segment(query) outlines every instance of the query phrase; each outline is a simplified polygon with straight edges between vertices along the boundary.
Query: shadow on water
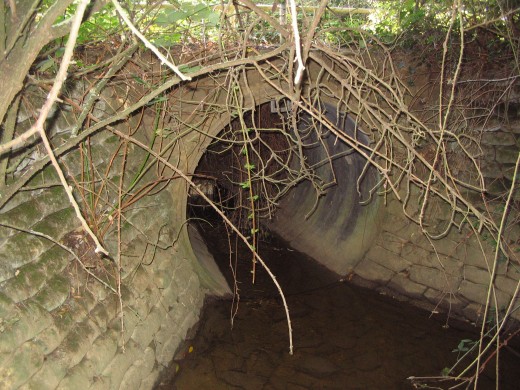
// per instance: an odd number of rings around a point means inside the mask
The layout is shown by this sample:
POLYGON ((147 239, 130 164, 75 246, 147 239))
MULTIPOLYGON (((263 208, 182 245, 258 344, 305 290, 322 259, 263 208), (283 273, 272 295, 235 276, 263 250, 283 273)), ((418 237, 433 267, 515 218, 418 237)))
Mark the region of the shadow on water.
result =
MULTIPOLYGON (((414 389, 406 378, 413 376, 438 376, 444 368, 453 364, 458 356, 453 351, 462 339, 478 339, 476 328, 469 329, 450 320, 450 327, 445 330, 443 320, 430 318, 430 314, 377 293, 338 280, 338 276, 304 255, 293 250, 276 236, 260 242, 259 250, 283 288, 289 304, 294 334, 294 356, 289 355, 286 317, 280 299, 272 282, 265 271, 258 265, 255 285, 251 285, 251 254, 232 237, 233 257, 237 254, 240 301, 232 329, 230 324, 231 300, 210 300, 206 303, 195 338, 187 342, 176 358, 181 358, 172 367, 172 378, 158 385, 156 389, 414 389)), ((200 229, 219 266, 231 285, 233 280, 230 268, 229 243, 225 228, 204 223, 200 229)), ((500 389, 519 389, 520 359, 504 350, 502 354, 500 389)), ((495 389, 494 366, 492 361, 479 382, 479 389, 495 389)))

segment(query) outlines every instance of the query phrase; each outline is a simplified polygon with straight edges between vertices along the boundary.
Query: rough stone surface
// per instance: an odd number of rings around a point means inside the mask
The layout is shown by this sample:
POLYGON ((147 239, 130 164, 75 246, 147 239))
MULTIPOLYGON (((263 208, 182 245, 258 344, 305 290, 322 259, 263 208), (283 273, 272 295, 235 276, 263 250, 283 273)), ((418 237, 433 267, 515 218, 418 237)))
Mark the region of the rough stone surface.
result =
MULTIPOLYGON (((151 196, 145 196, 124 210, 121 234, 122 263, 121 296, 116 295, 118 281, 115 277, 115 264, 88 251, 88 240, 76 230, 79 224, 62 188, 58 187, 19 192, 0 212, 0 222, 50 235, 54 240, 71 246, 91 273, 87 274, 72 256, 50 240, 13 229, 0 227, 0 382, 4 388, 43 389, 151 389, 164 366, 168 365, 189 329, 197 321, 205 294, 209 292, 217 293, 212 273, 197 259, 184 225, 186 185, 174 179, 166 189, 151 196)), ((374 242, 365 243, 369 253, 354 268, 350 276, 373 288, 381 286, 446 310, 457 310, 468 318, 481 322, 487 294, 487 285, 494 256, 488 240, 482 237, 483 251, 472 232, 449 230, 445 239, 428 240, 411 220, 403 215, 403 205, 390 196, 383 210, 385 217, 380 224, 381 232, 374 242)), ((483 155, 479 161, 485 182, 503 184, 497 179, 510 178, 519 140, 518 123, 504 127, 500 124, 485 132, 481 143, 483 155)), ((91 139, 93 163, 103 173, 114 156, 113 166, 121 166, 121 156, 117 154, 118 140, 107 132, 101 132, 91 139)), ((498 264, 495 284, 499 311, 508 304, 520 276, 503 262, 498 264)), ((172 152, 172 159, 194 169, 204 145, 187 142, 180 161, 178 151, 172 152)), ((132 180, 147 154, 132 145, 129 149, 127 182, 132 180)), ((443 229, 451 210, 447 208, 427 209, 431 228, 443 229)), ((69 177, 81 175, 80 154, 73 150, 63 158, 69 177)), ((31 180, 28 186, 33 188, 57 181, 56 171, 49 166, 31 180)), ((55 139, 57 145, 68 136, 67 123, 74 123, 73 115, 64 111, 56 120, 62 138, 55 139)), ((112 256, 118 253, 118 233, 112 228, 102 237, 112 256)), ((414 218, 418 218, 416 207, 423 194, 415 188, 406 207, 414 218)), ((107 189, 107 205, 116 204, 111 186, 117 187, 119 177, 111 172, 107 189)), ((336 369, 325 360, 315 361, 311 365, 319 366, 324 376, 336 369)), ((247 381, 247 377, 236 373, 236 383, 247 381)), ((329 227, 334 225, 333 221, 316 221, 329 227)), ((96 218, 106 217, 107 209, 99 212, 96 218)), ((151 172, 149 180, 157 180, 151 172)), ((519 310, 513 315, 520 318, 519 310)))
MULTIPOLYGON (((373 262, 378 264, 395 272, 400 272, 408 268, 412 264, 404 258, 395 253, 394 251, 388 250, 378 245, 374 245, 369 251, 366 255, 366 258, 372 260, 373 262)), ((394 247, 395 250, 395 244, 389 243, 390 247, 394 247)))
POLYGON ((355 268, 355 273, 361 277, 365 279, 382 282, 386 282, 392 278, 395 273, 391 270, 380 265, 368 259, 366 259, 355 268))
MULTIPOLYGON (((126 211, 121 237, 122 261, 121 300, 117 295, 117 282, 113 263, 94 254, 81 230, 77 230, 79 223, 62 187, 54 187, 44 190, 26 191, 16 195, 0 212, 0 222, 42 233, 72 249, 91 273, 87 274, 73 256, 49 239, 0 226, 0 388, 4 389, 151 389, 163 368, 169 364, 186 333, 196 322, 206 294, 211 292, 211 272, 198 265, 193 253, 184 249, 190 242, 185 230, 179 232, 180 209, 176 207, 176 197, 170 193, 176 189, 171 186, 151 197, 145 197, 126 211), (121 305, 124 313, 124 328, 121 327, 121 305), (95 276, 104 281, 105 285, 95 280, 95 276), (205 284, 200 282, 204 271, 205 284)), ((119 143, 101 133, 91 140, 93 160, 100 172, 104 171, 119 143)), ((54 168, 45 169, 30 182, 31 187, 57 181, 54 168)), ((81 166, 77 151, 71 151, 65 158, 69 175, 79 175, 81 166)), ((140 166, 146 155, 138 149, 128 148, 137 152, 128 159, 127 167, 130 171, 140 166)), ((104 238, 111 255, 117 253, 117 235, 113 228, 104 238)), ((114 165, 120 166, 119 156, 115 158, 114 165)), ((128 180, 135 176, 130 172, 128 180)))

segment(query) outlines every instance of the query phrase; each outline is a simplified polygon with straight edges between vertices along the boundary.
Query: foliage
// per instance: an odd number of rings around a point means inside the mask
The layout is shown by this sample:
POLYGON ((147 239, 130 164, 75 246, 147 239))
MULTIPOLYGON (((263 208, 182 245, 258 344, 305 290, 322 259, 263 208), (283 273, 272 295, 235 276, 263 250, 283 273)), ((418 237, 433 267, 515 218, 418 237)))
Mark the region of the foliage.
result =
MULTIPOLYGON (((188 77, 223 76, 222 91, 208 91, 207 98, 218 92, 227 93, 235 86, 245 95, 235 96, 224 108, 206 98, 195 105, 225 115, 232 110, 241 122, 233 143, 241 145, 243 157, 239 168, 244 177, 237 182, 247 195, 243 204, 251 223, 244 238, 253 250, 253 265, 258 258, 255 241, 259 226, 255 219, 265 204, 269 214, 280 196, 305 179, 315 186, 318 199, 321 195, 320 179, 303 154, 302 141, 294 138, 291 130, 284 133, 284 149, 298 157, 289 160, 281 153, 272 153, 273 142, 264 141, 244 119, 244 113, 254 108, 242 106, 247 90, 241 83, 246 70, 265 66, 263 82, 283 84, 280 93, 297 107, 288 119, 296 124, 302 111, 314 118, 353 149, 370 159, 370 166, 380 171, 381 183, 373 192, 389 196, 400 186, 408 186, 403 208, 404 213, 415 207, 408 217, 416 222, 429 240, 441 237, 451 229, 468 228, 470 233, 497 247, 489 292, 494 291, 493 279, 498 262, 508 261, 503 235, 508 212, 512 209, 502 196, 503 207, 497 209, 498 218, 485 211, 488 205, 476 204, 467 194, 469 188, 485 199, 486 189, 474 152, 465 146, 465 139, 479 139, 465 131, 475 102, 464 100, 464 84, 457 85, 464 60, 462 50, 452 50, 453 60, 441 68, 439 104, 430 111, 439 120, 435 127, 415 116, 407 106, 407 89, 395 70, 393 59, 382 42, 409 48, 424 47, 450 57, 437 49, 445 42, 463 48, 463 38, 478 39, 485 27, 487 45, 492 49, 501 42, 510 47, 518 62, 519 16, 517 2, 502 0, 477 0, 470 2, 408 0, 362 1, 333 1, 330 6, 369 6, 375 9, 369 17, 364 14, 341 15, 328 8, 319 16, 316 10, 299 10, 294 26, 288 22, 277 25, 279 9, 257 10, 251 1, 236 1, 236 8, 219 9, 223 2, 176 0, 161 2, 127 0, 121 3, 131 23, 123 24, 113 5, 100 1, 94 2, 97 7, 81 25, 76 49, 99 42, 100 58, 76 50, 76 68, 71 67, 67 80, 71 85, 86 81, 93 86, 75 101, 63 93, 60 97, 63 106, 77 114, 79 134, 72 132, 69 142, 57 137, 54 141, 57 157, 76 146, 81 154, 88 189, 82 181, 75 186, 82 196, 90 222, 101 234, 119 220, 127 207, 162 183, 181 178, 193 186, 188 174, 175 166, 168 166, 175 175, 162 177, 168 162, 163 158, 182 146, 184 134, 201 137, 198 121, 185 125, 183 116, 176 116, 169 92, 183 83, 168 69, 156 64, 139 64, 140 58, 132 60, 134 35, 142 34, 181 66, 177 69, 188 77), (142 147, 146 152, 138 172, 125 186, 124 163, 116 185, 119 195, 114 204, 101 198, 110 180, 95 172, 85 138, 102 128, 114 131, 109 125, 123 122, 134 132, 129 116, 144 117, 149 109, 155 118, 151 145, 142 147), (294 79, 295 39, 297 33, 301 35, 305 61, 320 62, 327 81, 334 80, 336 90, 342 93, 337 105, 357 118, 361 128, 371 132, 371 146, 361 145, 324 121, 315 103, 332 92, 321 82, 305 91, 294 79), (124 83, 117 100, 125 103, 106 121, 98 122, 94 108, 109 80, 115 90, 124 83), (434 231, 427 212, 434 198, 454 208, 446 231, 434 231), (453 174, 451 158, 454 154, 464 165, 466 176, 453 174), (152 182, 144 183, 139 180, 154 167, 158 173, 152 182), (276 164, 273 172, 267 172, 267 156, 272 156, 276 164), (281 57, 284 65, 279 69, 269 61, 281 57), (423 195, 409 197, 412 186, 423 195), (270 187, 275 190, 277 195, 261 189, 270 187), (324 57, 317 57, 313 49, 319 49, 324 57), (383 60, 372 56, 378 49, 383 60), (475 222, 474 228, 468 227, 467 220, 475 222), (347 56, 339 49, 350 48, 347 56), (372 65, 383 62, 381 69, 372 65), (378 46, 369 52, 369 45, 378 46)), ((64 47, 71 19, 79 7, 75 2, 46 0, 27 13, 27 28, 20 29, 11 21, 22 20, 23 12, 11 18, 5 2, 0 2, 0 14, 5 20, 1 44, 13 42, 0 62, 6 94, 0 117, 3 125, 1 144, 26 133, 16 120, 19 103, 33 118, 40 118, 39 110, 28 105, 25 96, 37 89, 43 101, 58 70, 66 61, 64 47)), ((39 158, 37 143, 31 141, 0 161, 2 206, 46 165, 45 158, 39 158), (32 152, 37 158, 27 170, 18 169, 15 158, 32 152)), ((111 160, 126 159, 128 142, 136 140, 119 130, 120 147, 111 160)), ((488 299, 485 318, 502 326, 508 317, 500 311, 493 312, 493 303, 488 299)), ((456 352, 467 352, 473 345, 471 340, 462 340, 456 352)), ((513 67, 513 78, 518 78, 518 65, 513 67)), ((484 341, 477 341, 480 354, 484 341)), ((480 359, 475 370, 478 377, 480 359)), ((303 4, 317 5, 309 0, 303 4)))
MULTIPOLYGON (((451 16, 456 2, 448 0, 425 1, 421 0, 382 0, 375 3, 375 11, 370 17, 370 22, 367 27, 375 34, 387 42, 394 42, 399 39, 399 43, 410 48, 416 45, 437 45, 443 41, 451 22, 451 16)), ((475 1, 461 1, 462 11, 456 15, 456 24, 460 23, 457 19, 462 18, 462 22, 466 30, 479 26, 485 26, 500 37, 509 36, 508 32, 514 32, 520 25, 520 21, 518 9, 520 5, 514 0, 477 0, 475 1)), ((451 31, 451 38, 458 40, 458 28, 451 31)))

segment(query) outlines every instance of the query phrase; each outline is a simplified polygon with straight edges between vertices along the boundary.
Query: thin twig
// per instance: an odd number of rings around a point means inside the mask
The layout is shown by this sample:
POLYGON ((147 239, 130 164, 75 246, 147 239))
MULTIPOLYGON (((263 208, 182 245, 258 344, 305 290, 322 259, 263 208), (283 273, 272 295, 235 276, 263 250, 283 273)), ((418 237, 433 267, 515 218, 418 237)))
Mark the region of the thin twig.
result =
POLYGON ((92 272, 82 261, 74 251, 70 248, 59 242, 55 239, 44 233, 32 230, 33 229, 26 229, 12 225, 0 221, 0 225, 10 229, 16 230, 22 232, 47 239, 53 243, 71 254, 74 258, 80 264, 84 271, 95 279, 105 287, 109 289, 116 294, 118 293, 115 289, 92 272))
POLYGON ((160 59, 161 63, 166 65, 182 80, 191 80, 191 77, 185 75, 180 71, 178 67, 167 59, 157 48, 157 47, 147 40, 147 39, 132 23, 128 17, 127 13, 121 6, 117 0, 111 0, 114 6, 120 15, 123 20, 134 34, 144 43, 147 48, 148 48, 160 59))
POLYGON ((284 306, 287 321, 289 336, 289 353, 293 355, 293 347, 292 328, 288 305, 285 296, 281 287, 275 276, 265 262, 251 246, 247 239, 239 230, 228 218, 206 195, 190 178, 190 177, 181 170, 162 157, 156 152, 141 142, 113 128, 109 129, 120 137, 138 146, 152 155, 159 161, 174 171, 174 172, 185 180, 187 184, 195 190, 201 198, 205 200, 225 222, 242 240, 252 251, 255 257, 264 268, 272 280, 279 292, 284 306))

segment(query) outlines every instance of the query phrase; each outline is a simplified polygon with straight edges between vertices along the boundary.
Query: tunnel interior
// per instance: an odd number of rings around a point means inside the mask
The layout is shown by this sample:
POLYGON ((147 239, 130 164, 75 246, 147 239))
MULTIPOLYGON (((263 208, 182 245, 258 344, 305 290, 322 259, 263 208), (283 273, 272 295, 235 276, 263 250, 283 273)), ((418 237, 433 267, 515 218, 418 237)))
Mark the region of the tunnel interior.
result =
MULTIPOLYGON (((361 259, 376 234, 380 215, 378 199, 371 197, 378 182, 378 175, 356 148, 348 145, 339 136, 350 137, 353 143, 366 146, 370 141, 368 137, 356 124, 355 120, 328 103, 317 103, 316 112, 309 113, 302 110, 293 116, 290 101, 273 99, 237 116, 219 132, 200 159, 193 176, 195 185, 215 204, 212 208, 193 188, 188 192, 187 215, 199 231, 206 231, 213 225, 223 222, 214 207, 218 208, 240 231, 247 239, 250 245, 261 250, 262 245, 270 245, 270 237, 275 234, 289 246, 308 254, 335 274, 347 275, 361 259)), ((224 275, 230 267, 220 265, 224 275)), ((198 237, 191 242, 201 242, 198 237)), ((249 251, 245 245, 241 250, 249 251)))

